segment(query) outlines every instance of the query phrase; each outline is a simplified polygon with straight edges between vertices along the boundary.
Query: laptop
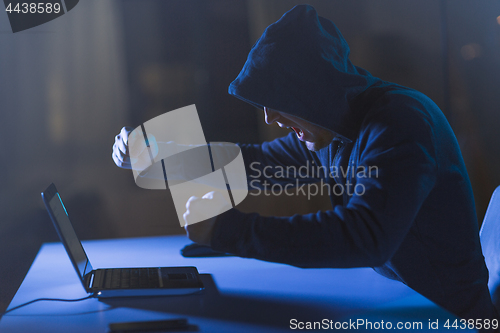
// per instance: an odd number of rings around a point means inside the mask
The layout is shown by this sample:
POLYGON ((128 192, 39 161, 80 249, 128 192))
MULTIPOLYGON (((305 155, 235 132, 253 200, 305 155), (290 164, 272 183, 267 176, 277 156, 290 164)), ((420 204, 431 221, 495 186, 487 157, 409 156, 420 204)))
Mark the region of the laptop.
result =
POLYGON ((54 184, 51 184, 41 195, 50 217, 81 282, 84 288, 88 293, 100 298, 113 297, 182 295, 198 292, 204 289, 196 267, 185 266, 181 267, 148 267, 108 268, 94 269, 89 260, 80 241, 77 236, 69 218, 68 213, 54 184))

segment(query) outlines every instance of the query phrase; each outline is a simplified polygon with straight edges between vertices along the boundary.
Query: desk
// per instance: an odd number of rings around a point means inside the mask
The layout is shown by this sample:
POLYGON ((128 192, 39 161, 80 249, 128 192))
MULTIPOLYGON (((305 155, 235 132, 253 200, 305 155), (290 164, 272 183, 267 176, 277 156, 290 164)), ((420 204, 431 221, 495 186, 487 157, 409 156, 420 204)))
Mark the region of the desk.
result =
MULTIPOLYGON (((0 332, 72 332, 106 332, 108 323, 115 322, 169 319, 179 317, 188 318, 193 330, 201 332, 284 332, 303 331, 290 329, 290 320, 294 318, 303 322, 320 321, 326 319, 339 323, 364 319, 375 325, 382 320, 395 325, 399 322, 422 322, 423 328, 417 332, 436 331, 428 329, 429 320, 438 321, 442 331, 450 332, 442 327, 446 319, 455 317, 401 283, 384 278, 368 268, 354 269, 303 269, 284 265, 234 257, 204 258, 183 258, 178 250, 190 242, 184 235, 146 238, 86 241, 82 243, 94 268, 146 266, 181 266, 192 265, 198 267, 206 290, 199 294, 183 296, 99 300, 94 298, 74 303, 41 301, 16 310, 4 316, 0 322, 0 332)), ((43 245, 22 284, 8 308, 42 297, 74 299, 87 296, 82 287, 62 245, 58 243, 48 243, 43 245)))

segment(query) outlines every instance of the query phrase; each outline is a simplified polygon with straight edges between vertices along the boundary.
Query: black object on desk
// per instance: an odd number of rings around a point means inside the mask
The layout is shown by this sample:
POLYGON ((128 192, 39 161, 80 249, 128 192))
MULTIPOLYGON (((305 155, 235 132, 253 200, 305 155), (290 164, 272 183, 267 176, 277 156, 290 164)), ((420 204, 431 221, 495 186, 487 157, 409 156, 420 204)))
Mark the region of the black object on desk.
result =
POLYGON ((181 255, 185 257, 214 257, 233 256, 230 254, 214 250, 210 247, 205 245, 203 245, 196 243, 192 243, 185 246, 185 247, 180 250, 181 255))

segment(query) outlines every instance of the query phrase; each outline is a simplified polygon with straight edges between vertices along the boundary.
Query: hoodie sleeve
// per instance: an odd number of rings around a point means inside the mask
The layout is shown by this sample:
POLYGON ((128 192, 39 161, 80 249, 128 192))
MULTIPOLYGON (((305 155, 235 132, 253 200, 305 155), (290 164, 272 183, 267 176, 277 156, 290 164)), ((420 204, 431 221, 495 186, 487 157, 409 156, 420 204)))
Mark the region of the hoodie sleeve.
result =
POLYGON ((393 100, 393 107, 388 107, 366 119, 357 142, 360 148, 359 165, 368 166, 378 166, 376 177, 357 178, 357 183, 364 186, 364 194, 352 196, 346 206, 336 205, 333 210, 305 215, 295 215, 291 217, 264 217, 257 214, 246 214, 233 209, 222 214, 217 218, 212 239, 212 247, 217 250, 228 252, 241 256, 305 267, 373 267, 381 265, 391 258, 400 245, 417 215, 424 201, 435 184, 437 171, 433 134, 430 125, 416 107, 402 106, 393 100))
POLYGON ((298 179, 299 184, 308 183, 315 183, 321 181, 320 174, 317 170, 321 163, 316 154, 308 150, 303 143, 299 141, 294 133, 290 133, 289 135, 272 141, 261 144, 251 145, 239 144, 245 162, 246 172, 250 190, 255 189, 262 189, 264 183, 271 184, 290 184, 295 185, 298 179), (301 177, 294 177, 299 171, 301 177), (310 171, 314 168, 315 171, 310 171))

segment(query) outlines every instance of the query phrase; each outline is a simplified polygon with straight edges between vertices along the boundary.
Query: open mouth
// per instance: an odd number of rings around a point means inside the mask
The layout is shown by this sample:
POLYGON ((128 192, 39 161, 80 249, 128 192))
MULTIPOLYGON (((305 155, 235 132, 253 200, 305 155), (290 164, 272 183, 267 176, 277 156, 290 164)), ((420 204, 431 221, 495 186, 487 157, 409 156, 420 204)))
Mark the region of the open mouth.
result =
POLYGON ((291 127, 295 132, 299 140, 302 140, 304 132, 303 134, 303 131, 301 129, 293 127, 291 127))

